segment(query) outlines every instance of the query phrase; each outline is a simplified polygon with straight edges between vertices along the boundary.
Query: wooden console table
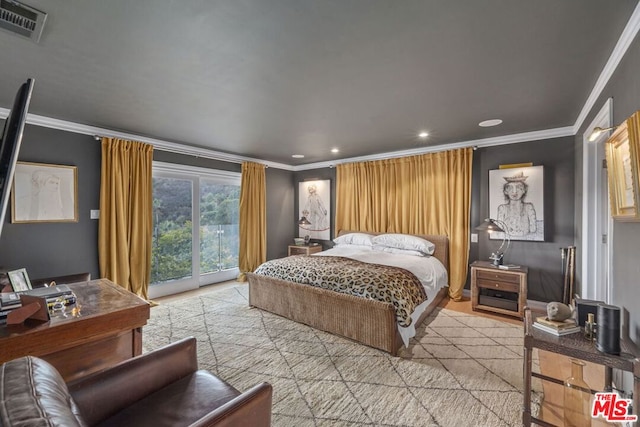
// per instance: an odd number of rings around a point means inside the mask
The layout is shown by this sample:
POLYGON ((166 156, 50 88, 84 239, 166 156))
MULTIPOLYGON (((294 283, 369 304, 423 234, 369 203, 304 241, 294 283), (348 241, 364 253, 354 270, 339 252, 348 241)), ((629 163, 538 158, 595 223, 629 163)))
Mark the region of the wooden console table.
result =
POLYGON ((73 317, 69 306, 66 311, 67 317, 54 314, 49 322, 35 323, 29 320, 22 325, 5 325, 0 327, 0 363, 27 355, 40 357, 55 366, 67 382, 108 367, 142 353, 142 328, 146 323, 150 314, 150 307, 148 303, 134 294, 106 279, 87 281, 67 285, 76 295, 80 310, 78 317, 73 317))
POLYGON ((640 397, 640 360, 632 352, 631 346, 624 340, 621 341, 621 355, 606 354, 597 350, 594 342, 586 340, 581 332, 560 337, 538 330, 532 326, 531 310, 527 307, 525 311, 524 364, 524 400, 522 418, 523 426, 531 426, 532 421, 541 426, 555 426, 531 415, 531 387, 532 377, 564 385, 564 380, 547 376, 540 373, 532 372, 532 350, 536 348, 605 366, 605 387, 611 388, 611 374, 613 368, 632 372, 634 377, 633 396, 633 406, 634 414, 638 413, 640 397))

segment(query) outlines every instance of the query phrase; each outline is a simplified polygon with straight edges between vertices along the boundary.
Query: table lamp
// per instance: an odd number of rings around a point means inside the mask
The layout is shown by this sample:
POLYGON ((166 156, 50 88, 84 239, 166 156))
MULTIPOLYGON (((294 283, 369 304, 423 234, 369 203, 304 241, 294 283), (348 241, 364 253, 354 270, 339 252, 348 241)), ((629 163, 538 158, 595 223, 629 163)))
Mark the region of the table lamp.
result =
POLYGON ((503 240, 499 248, 494 253, 493 251, 489 258, 495 266, 502 265, 505 253, 506 253, 510 245, 510 240, 506 225, 503 221, 490 218, 486 218, 483 223, 475 228, 478 231, 485 231, 489 233, 496 232, 503 232, 503 240))
MULTIPOLYGON (((297 222, 299 226, 305 225, 311 225, 311 222, 304 216, 302 216, 297 222)), ((305 244, 308 245, 309 243, 310 237, 307 233, 304 237, 305 244)))

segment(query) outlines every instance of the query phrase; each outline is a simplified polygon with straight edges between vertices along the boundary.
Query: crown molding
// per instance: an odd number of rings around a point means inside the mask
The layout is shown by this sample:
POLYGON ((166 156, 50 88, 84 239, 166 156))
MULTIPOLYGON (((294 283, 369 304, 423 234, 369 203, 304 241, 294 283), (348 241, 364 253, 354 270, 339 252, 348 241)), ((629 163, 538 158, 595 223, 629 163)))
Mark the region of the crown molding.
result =
MULTIPOLYGON (((288 170, 293 170, 293 166, 286 164, 221 152, 205 148, 198 147, 152 138, 130 133, 116 131, 98 127, 76 123, 28 113, 26 122, 31 125, 44 127, 81 134, 90 135, 96 137, 108 137, 119 138, 147 143, 152 145, 159 150, 198 157, 235 163, 241 163, 247 161, 260 163, 270 167, 288 170)), ((5 108, 0 108, 0 119, 7 119, 10 110, 5 108)))
POLYGON ((593 108, 596 102, 630 46, 640 29, 640 1, 634 10, 600 75, 584 105, 573 127, 573 133, 577 135, 588 114, 593 108))
POLYGON ((371 155, 347 158, 332 161, 313 163, 293 167, 293 171, 299 171, 329 167, 330 168, 340 164, 367 161, 371 161, 410 156, 463 148, 470 147, 475 148, 503 145, 525 142, 543 140, 574 135, 572 126, 545 130, 522 133, 490 138, 465 141, 456 143, 435 145, 413 149, 390 152, 371 155))

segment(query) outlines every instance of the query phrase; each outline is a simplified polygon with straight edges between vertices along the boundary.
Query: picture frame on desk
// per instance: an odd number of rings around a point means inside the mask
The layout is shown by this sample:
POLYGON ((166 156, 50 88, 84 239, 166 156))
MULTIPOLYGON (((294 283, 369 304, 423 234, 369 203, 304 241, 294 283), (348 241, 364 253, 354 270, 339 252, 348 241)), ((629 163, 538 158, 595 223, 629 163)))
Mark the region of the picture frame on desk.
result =
POLYGON ((30 290, 32 289, 31 283, 27 273, 26 268, 16 269, 18 270, 8 271, 7 275, 12 288, 13 292, 18 292, 30 290))
POLYGON ((73 166, 21 162, 17 162, 13 186, 11 194, 12 198, 12 223, 63 222, 78 222, 77 193, 77 167, 73 166))

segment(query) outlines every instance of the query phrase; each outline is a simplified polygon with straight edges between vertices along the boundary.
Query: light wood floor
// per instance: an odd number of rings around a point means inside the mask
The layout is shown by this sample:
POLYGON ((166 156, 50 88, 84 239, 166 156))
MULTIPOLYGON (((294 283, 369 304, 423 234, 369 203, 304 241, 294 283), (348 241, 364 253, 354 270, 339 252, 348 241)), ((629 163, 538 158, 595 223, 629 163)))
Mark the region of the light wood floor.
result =
MULTIPOLYGON (((544 400, 541 415, 542 419, 558 426, 563 426, 563 386, 548 382, 543 382, 544 400)), ((540 367, 542 373, 549 376, 560 379, 568 378, 571 374, 569 358, 561 355, 544 351, 539 351, 540 367)), ((508 322, 514 324, 522 324, 521 320, 514 317, 502 315, 481 311, 472 311, 470 299, 466 298, 458 303, 445 298, 439 306, 452 310, 508 322)), ((203 294, 243 284, 235 281, 230 281, 207 286, 191 291, 155 299, 157 303, 167 302, 203 294)), ((587 362, 584 371, 584 379, 592 389, 604 389, 604 370, 602 366, 587 362)), ((613 425, 600 420, 592 420, 591 427, 609 426, 613 425)))

